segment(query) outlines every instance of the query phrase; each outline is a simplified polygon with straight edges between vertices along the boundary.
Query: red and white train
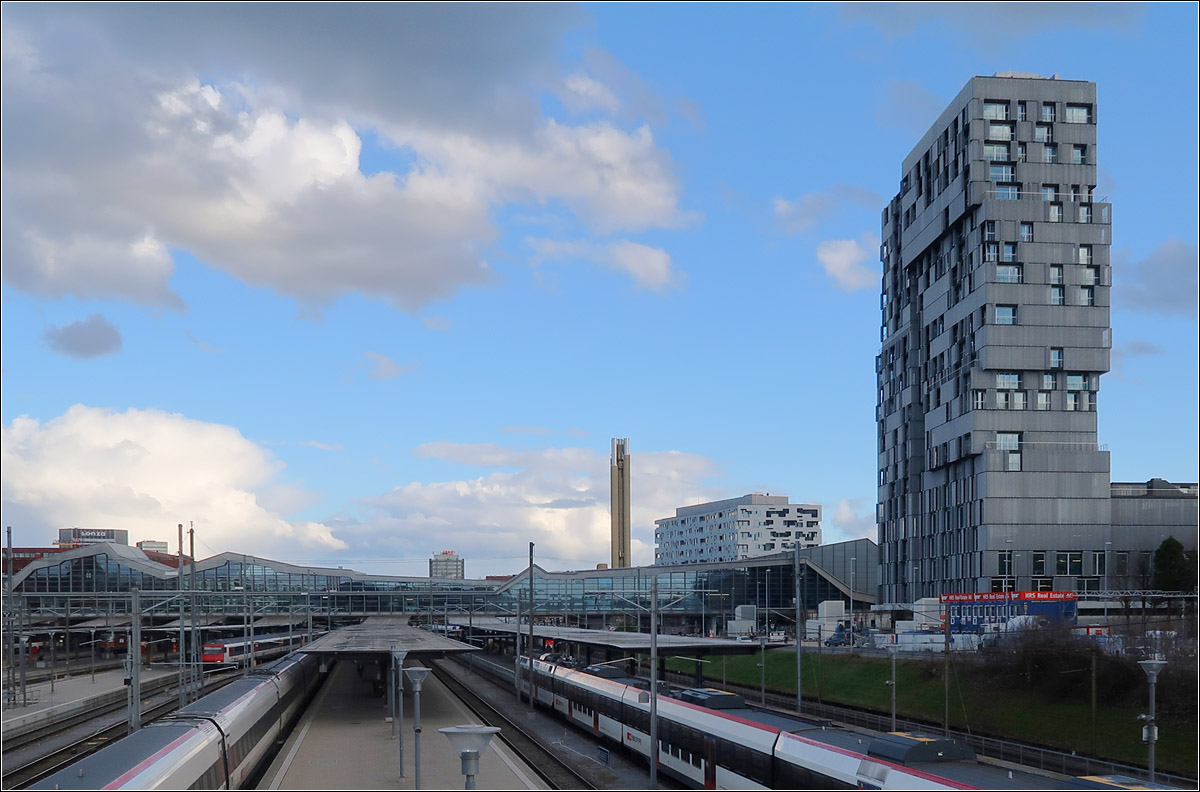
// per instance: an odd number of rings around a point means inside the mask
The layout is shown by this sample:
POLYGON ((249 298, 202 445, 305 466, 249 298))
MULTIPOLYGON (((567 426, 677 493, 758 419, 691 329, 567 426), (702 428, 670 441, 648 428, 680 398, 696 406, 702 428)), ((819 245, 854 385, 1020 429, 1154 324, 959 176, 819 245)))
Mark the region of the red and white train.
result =
POLYGON ((551 709, 576 726, 650 759, 652 753, 661 771, 692 787, 707 789, 811 789, 844 788, 913 790, 988 789, 1172 788, 1119 776, 1065 777, 1006 767, 977 759, 973 750, 962 742, 924 734, 896 733, 879 735, 747 708, 740 695, 712 689, 699 689, 657 697, 657 747, 651 749, 649 691, 542 660, 522 659, 522 692, 542 706, 551 709))
POLYGON ((202 645, 201 658, 204 663, 242 664, 251 656, 254 665, 284 655, 305 644, 307 640, 306 634, 300 633, 289 634, 288 633, 256 636, 251 638, 240 637, 216 640, 207 642, 202 645))
POLYGON ((151 724, 30 787, 36 789, 243 789, 269 756, 279 737, 302 712, 321 678, 318 657, 297 654, 267 665, 186 707, 151 724))

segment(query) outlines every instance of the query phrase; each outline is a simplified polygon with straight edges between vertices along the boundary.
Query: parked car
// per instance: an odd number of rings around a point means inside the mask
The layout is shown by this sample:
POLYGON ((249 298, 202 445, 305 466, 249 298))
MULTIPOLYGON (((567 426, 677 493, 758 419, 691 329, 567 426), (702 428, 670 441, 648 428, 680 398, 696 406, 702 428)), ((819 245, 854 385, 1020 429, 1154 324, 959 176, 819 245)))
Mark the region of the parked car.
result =
POLYGON ((845 646, 849 645, 848 637, 846 633, 842 633, 838 632, 831 636, 824 641, 825 646, 830 647, 845 646))

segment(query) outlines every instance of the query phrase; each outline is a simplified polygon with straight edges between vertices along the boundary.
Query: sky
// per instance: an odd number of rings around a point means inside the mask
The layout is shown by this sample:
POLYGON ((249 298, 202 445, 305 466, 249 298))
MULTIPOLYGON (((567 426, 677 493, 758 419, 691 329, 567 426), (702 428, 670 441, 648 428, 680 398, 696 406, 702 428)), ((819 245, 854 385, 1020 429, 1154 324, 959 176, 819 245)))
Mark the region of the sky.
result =
POLYGON ((652 563, 654 521, 685 505, 761 491, 822 505, 825 542, 875 536, 875 358, 880 346, 879 212, 898 189, 901 160, 970 77, 1012 70, 1098 83, 1098 194, 1113 203, 1113 361, 1098 397, 1100 431, 1117 481, 1197 481, 1197 6, 1193 4, 637 4, 567 5, 217 4, 4 4, 2 12, 2 509, 17 546, 47 546, 59 527, 128 528, 131 540, 174 540, 178 522, 195 527, 198 557, 229 551, 382 574, 425 575, 430 554, 457 550, 470 578, 519 571, 531 540, 541 567, 582 570, 609 560, 609 440, 631 438, 633 561, 652 563))

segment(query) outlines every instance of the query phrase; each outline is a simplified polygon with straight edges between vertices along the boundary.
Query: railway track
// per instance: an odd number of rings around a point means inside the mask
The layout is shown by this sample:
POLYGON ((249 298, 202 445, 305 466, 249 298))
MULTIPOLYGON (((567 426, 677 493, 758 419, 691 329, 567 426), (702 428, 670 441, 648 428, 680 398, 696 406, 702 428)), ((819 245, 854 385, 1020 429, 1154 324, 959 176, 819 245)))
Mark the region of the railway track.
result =
MULTIPOLYGON (((12 763, 5 760, 2 777, 2 789, 22 789, 64 768, 77 760, 97 751, 128 734, 128 722, 123 719, 113 722, 108 722, 81 738, 71 740, 37 756, 12 763)), ((5 741, 5 751, 8 756, 18 749, 42 740, 46 740, 89 721, 94 721, 124 710, 126 704, 104 705, 23 735, 5 741), (14 739, 21 741, 13 746, 14 739)), ((142 707, 142 723, 148 723, 166 715, 178 708, 173 680, 164 680, 166 684, 155 682, 157 690, 152 694, 166 699, 142 707)), ((227 675, 204 684, 201 695, 210 693, 241 676, 227 675)))
POLYGON ((444 661, 433 663, 435 676, 487 725, 501 728, 500 738, 528 764, 552 789, 598 789, 591 781, 564 762, 538 739, 527 732, 520 723, 512 719, 473 692, 442 667, 444 661))

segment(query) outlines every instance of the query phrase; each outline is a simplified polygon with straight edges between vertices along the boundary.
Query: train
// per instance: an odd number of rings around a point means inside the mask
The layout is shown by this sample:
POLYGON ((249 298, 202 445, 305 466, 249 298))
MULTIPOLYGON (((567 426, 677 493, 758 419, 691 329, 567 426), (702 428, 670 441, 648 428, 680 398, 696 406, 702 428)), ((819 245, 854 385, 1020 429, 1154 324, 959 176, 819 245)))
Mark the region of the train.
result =
MULTIPOLYGON (((655 759, 660 771, 691 787, 706 789, 811 789, 838 788, 928 790, 1019 788, 1032 789, 1172 789, 1121 776, 1057 777, 977 759, 972 748, 961 741, 927 734, 900 732, 878 734, 855 731, 826 721, 813 721, 748 708, 742 696, 708 687, 657 695, 658 743, 655 759)), ((546 660, 522 657, 521 692, 577 727, 650 759, 650 691, 546 660)))
POLYGON ((203 643, 201 651, 201 658, 203 663, 232 664, 242 664, 250 654, 255 664, 278 657, 304 645, 308 639, 304 633, 259 635, 251 638, 239 637, 215 640, 203 643))
POLYGON ((192 704, 150 724, 128 736, 31 786, 35 789, 242 789, 251 781, 280 738, 303 711, 321 679, 319 658, 311 655, 294 654, 261 667, 192 704))

